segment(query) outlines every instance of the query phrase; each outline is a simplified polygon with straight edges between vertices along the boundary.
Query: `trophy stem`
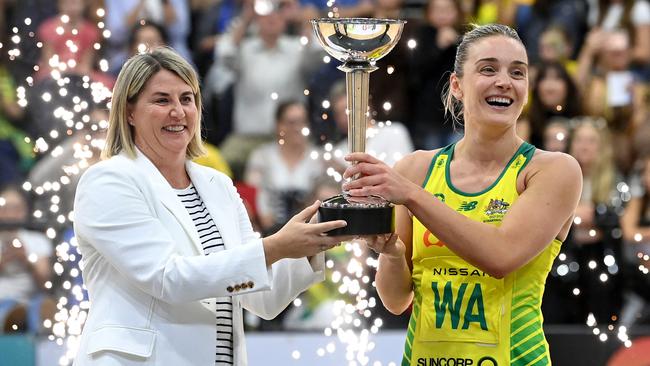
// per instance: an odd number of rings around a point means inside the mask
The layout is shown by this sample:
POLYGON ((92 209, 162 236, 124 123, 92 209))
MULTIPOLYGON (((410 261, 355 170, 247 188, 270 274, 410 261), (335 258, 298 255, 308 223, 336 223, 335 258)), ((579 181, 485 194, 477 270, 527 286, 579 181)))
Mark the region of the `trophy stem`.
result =
POLYGON ((366 70, 357 70, 346 72, 347 105, 348 107, 348 146, 349 152, 365 152, 366 131, 368 114, 369 84, 369 74, 366 70))
POLYGON ((368 63, 353 63, 347 62, 338 68, 346 73, 346 86, 347 98, 348 120, 348 148, 349 152, 365 152, 366 140, 367 118, 369 118, 368 110, 369 94, 369 74, 378 68, 368 63))

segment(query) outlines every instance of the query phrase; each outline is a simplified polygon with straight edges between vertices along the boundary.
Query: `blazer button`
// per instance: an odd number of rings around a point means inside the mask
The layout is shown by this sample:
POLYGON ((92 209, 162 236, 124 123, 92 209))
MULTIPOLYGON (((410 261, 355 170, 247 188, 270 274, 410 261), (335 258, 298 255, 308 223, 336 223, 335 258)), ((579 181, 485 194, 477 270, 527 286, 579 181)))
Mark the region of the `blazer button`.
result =
POLYGON ((247 289, 248 287, 247 283, 242 283, 241 285, 241 289, 247 289))
POLYGON ((228 286, 227 289, 228 292, 231 293, 235 290, 233 288, 232 286, 228 286))
POLYGON ((249 281, 247 285, 249 286, 247 287, 252 289, 254 287, 254 283, 251 281, 249 281))
POLYGON ((235 284, 235 291, 239 291, 241 289, 241 285, 237 284, 236 286, 235 284))

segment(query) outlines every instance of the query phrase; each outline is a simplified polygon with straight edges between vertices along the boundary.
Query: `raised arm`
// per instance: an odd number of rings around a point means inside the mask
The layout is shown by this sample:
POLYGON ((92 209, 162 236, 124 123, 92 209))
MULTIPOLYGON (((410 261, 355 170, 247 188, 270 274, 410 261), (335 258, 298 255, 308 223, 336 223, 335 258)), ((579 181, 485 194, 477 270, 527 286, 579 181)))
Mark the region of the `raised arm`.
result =
POLYGON ((642 64, 646 64, 650 62, 650 24, 644 24, 635 27, 635 33, 634 42, 632 50, 632 59, 642 64))
POLYGON ((526 174, 525 187, 519 198, 506 215, 500 228, 485 223, 474 221, 451 209, 417 185, 367 154, 351 154, 348 158, 361 162, 354 167, 347 170, 346 175, 361 173, 367 176, 351 183, 343 189, 350 189, 351 194, 372 194, 381 196, 395 203, 403 204, 434 234, 459 256, 494 277, 501 278, 526 264, 546 247, 554 238, 566 233, 571 223, 574 210, 579 199, 582 185, 582 176, 577 161, 568 155, 560 153, 539 153, 530 165, 526 174))

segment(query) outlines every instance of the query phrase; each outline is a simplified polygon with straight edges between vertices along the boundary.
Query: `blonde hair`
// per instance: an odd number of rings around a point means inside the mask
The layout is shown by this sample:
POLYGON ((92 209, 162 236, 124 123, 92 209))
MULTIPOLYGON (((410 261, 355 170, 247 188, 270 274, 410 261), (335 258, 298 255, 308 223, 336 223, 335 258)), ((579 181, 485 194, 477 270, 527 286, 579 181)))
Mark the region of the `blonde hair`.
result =
POLYGON ((109 125, 104 148, 101 155, 102 159, 107 159, 124 151, 131 159, 136 157, 133 128, 127 121, 128 106, 136 101, 150 79, 161 70, 167 70, 175 74, 191 87, 197 110, 197 126, 195 133, 186 150, 186 158, 191 159, 205 155, 206 151, 201 141, 201 118, 202 104, 198 77, 192 66, 178 54, 170 48, 166 47, 152 49, 149 53, 140 53, 130 58, 124 65, 119 74, 113 90, 109 118, 109 125))
POLYGON ((601 119, 587 117, 571 120, 575 124, 573 127, 572 138, 569 149, 573 156, 573 140, 576 133, 582 128, 591 128, 599 135, 599 151, 598 156, 591 169, 588 178, 591 182, 592 191, 590 199, 596 204, 601 203, 608 204, 610 200, 612 190, 614 186, 616 173, 611 135, 605 121, 601 119))

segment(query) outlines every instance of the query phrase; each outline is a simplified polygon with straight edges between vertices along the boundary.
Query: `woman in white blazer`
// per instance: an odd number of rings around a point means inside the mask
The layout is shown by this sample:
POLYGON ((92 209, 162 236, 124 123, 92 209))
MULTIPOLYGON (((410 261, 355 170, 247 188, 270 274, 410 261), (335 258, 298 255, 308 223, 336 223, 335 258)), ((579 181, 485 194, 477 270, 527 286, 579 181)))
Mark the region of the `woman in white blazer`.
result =
POLYGON ((74 227, 83 263, 83 276, 90 298, 91 308, 82 333, 75 365, 112 366, 148 365, 193 366, 223 364, 247 365, 243 328, 242 307, 268 320, 275 317, 300 293, 316 282, 323 280, 324 252, 344 239, 324 236, 323 232, 346 225, 344 221, 306 223, 317 211, 318 203, 306 208, 275 234, 262 239, 253 231, 245 209, 230 179, 217 171, 192 163, 191 158, 201 155, 200 122, 201 103, 198 79, 192 67, 171 49, 162 48, 132 57, 121 70, 114 88, 105 149, 102 154, 104 160, 88 169, 79 182, 74 207, 74 227), (203 234, 199 234, 198 221, 178 193, 193 186, 196 199, 207 212, 220 247, 210 254, 203 234), (217 319, 224 306, 229 306, 231 332, 217 330, 217 319))

